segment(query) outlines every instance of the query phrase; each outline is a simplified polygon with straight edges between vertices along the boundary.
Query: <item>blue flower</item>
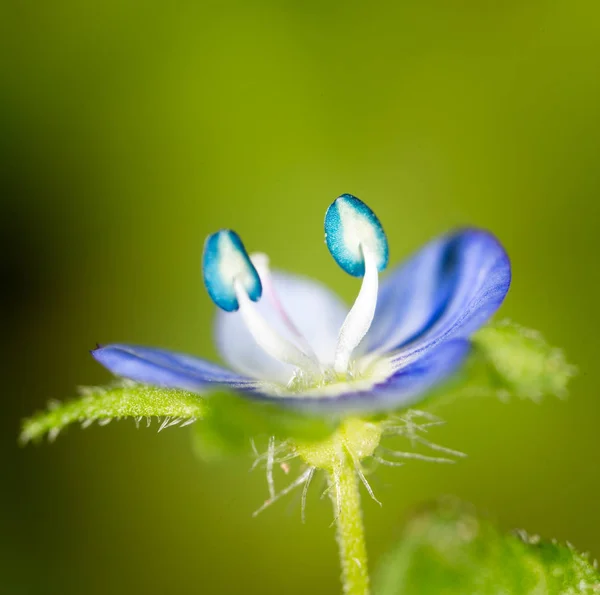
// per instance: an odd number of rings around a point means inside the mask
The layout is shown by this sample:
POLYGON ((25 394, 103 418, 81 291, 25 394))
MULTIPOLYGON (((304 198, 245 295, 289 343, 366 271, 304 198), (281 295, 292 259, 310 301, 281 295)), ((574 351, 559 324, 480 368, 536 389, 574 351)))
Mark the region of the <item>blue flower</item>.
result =
POLYGON ((470 335, 482 326, 500 306, 509 288, 511 276, 510 261, 500 242, 490 233, 479 229, 462 229, 434 240, 385 277, 379 285, 379 272, 388 266, 388 243, 381 224, 371 209, 352 195, 342 195, 329 207, 325 221, 326 243, 337 264, 347 273, 362 278, 362 287, 351 310, 331 291, 315 281, 290 274, 270 271, 268 258, 262 254, 248 255, 238 234, 225 229, 207 238, 203 259, 204 279, 210 296, 220 308, 216 317, 215 342, 228 368, 194 357, 156 348, 117 344, 100 347, 91 354, 115 375, 155 386, 184 389, 204 395, 213 390, 231 390, 251 398, 317 413, 388 410, 412 405, 459 369, 471 349, 470 335))

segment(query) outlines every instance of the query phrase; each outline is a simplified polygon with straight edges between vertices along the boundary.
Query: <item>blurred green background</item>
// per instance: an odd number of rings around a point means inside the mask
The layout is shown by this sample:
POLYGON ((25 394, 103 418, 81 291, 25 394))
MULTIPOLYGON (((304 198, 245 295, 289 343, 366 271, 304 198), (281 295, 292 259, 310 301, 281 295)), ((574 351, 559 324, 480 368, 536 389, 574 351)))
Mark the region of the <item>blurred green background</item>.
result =
POLYGON ((304 2, 131 2, 122 0, 26 2, 0 1, 0 242, 3 391, 0 509, 0 592, 9 594, 244 593, 337 593, 338 567, 329 503, 310 492, 306 525, 300 523, 298 498, 291 497, 252 520, 251 513, 267 496, 263 474, 248 473, 251 457, 208 466, 193 458, 189 430, 136 430, 131 421, 69 432, 51 446, 18 448, 19 420, 52 399, 73 396, 77 385, 106 383, 110 377, 87 353, 96 342, 144 342, 216 358, 211 339, 213 307, 203 288, 199 262, 204 236, 222 226, 237 229, 250 249, 267 251, 274 265, 327 281, 350 302, 359 286, 337 268, 324 246, 322 222, 326 207, 342 191, 366 199, 385 225, 394 263, 433 236, 461 223, 489 227, 503 240, 513 260, 514 282, 501 314, 543 331, 581 369, 568 401, 502 403, 484 399, 457 403, 443 412, 448 423, 434 437, 444 445, 468 452, 469 458, 452 467, 417 463, 378 472, 371 480, 384 508, 365 500, 368 545, 373 564, 399 534, 404 518, 415 504, 450 492, 492 513, 504 528, 520 527, 564 540, 600 556, 598 437, 600 406, 597 391, 600 278, 599 274, 600 10, 596 1, 304 2))

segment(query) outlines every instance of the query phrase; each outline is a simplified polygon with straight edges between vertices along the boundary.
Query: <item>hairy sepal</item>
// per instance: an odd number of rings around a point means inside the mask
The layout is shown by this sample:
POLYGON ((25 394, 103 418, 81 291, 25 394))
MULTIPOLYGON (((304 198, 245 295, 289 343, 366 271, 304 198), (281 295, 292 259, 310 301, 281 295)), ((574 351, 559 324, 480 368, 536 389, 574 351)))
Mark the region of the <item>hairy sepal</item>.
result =
POLYGON ((203 418, 206 412, 206 401, 199 395, 186 391, 160 388, 126 382, 122 384, 106 387, 80 388, 82 394, 80 398, 64 402, 50 402, 47 409, 23 421, 20 439, 22 444, 39 440, 46 435, 52 440, 68 425, 79 422, 86 427, 97 421, 101 425, 115 419, 134 418, 137 422, 150 423, 153 418, 160 418, 160 424, 169 425, 184 425, 203 418))
POLYGON ((493 397, 505 401, 515 398, 530 400, 538 402, 545 397, 554 397, 563 398, 567 396, 569 382, 576 373, 577 368, 568 362, 562 350, 548 344, 539 332, 529 329, 508 321, 491 324, 478 331, 472 338, 472 351, 466 363, 450 380, 435 388, 418 404, 421 409, 436 410, 464 398, 493 397))
POLYGON ((339 424, 338 420, 305 414, 281 408, 276 405, 251 401, 235 394, 220 393, 211 396, 210 405, 201 424, 195 424, 193 435, 194 452, 205 461, 215 461, 227 456, 251 452, 251 440, 272 437, 278 441, 321 441, 333 433, 339 424))
POLYGON ((474 379, 480 381, 485 378, 487 386, 498 394, 501 398, 513 396, 536 401, 546 396, 566 397, 567 385, 576 372, 576 367, 568 363, 562 350, 549 345, 539 332, 525 328, 508 320, 480 329, 473 339, 475 350, 471 366, 474 379))
POLYGON ((274 436, 281 440, 321 440, 335 429, 337 422, 309 416, 283 410, 273 405, 251 402, 237 396, 225 393, 213 394, 208 398, 186 391, 125 382, 120 384, 107 387, 82 388, 80 398, 64 402, 50 402, 46 410, 23 421, 20 439, 22 444, 39 440, 47 435, 51 441, 70 424, 79 423, 84 427, 97 423, 103 425, 113 420, 132 418, 143 428, 157 418, 158 422, 154 427, 163 428, 178 425, 184 426, 194 422, 194 447, 203 458, 209 459, 250 451, 250 439, 262 436, 274 436))

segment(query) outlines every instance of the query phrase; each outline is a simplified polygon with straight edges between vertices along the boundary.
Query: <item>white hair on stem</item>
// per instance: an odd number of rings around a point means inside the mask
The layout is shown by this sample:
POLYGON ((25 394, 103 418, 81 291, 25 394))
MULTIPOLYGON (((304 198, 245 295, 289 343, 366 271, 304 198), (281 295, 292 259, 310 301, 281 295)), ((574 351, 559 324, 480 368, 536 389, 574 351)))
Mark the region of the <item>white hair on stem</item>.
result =
POLYGON ((263 505, 253 512, 252 516, 255 517, 278 500, 309 480, 313 475, 315 468, 313 467, 309 467, 295 480, 271 498, 265 501, 263 505))

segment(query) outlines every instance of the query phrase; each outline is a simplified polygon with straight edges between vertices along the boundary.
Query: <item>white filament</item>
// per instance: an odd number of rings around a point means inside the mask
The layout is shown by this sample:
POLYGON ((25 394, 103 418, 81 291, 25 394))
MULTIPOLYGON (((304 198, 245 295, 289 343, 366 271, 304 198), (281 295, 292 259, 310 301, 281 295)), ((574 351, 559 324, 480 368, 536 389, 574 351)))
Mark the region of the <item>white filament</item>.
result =
POLYGON ((334 369, 336 373, 343 374, 347 373, 352 353, 360 343, 371 326, 374 316, 377 302, 378 288, 378 274, 376 258, 370 249, 363 244, 360 244, 365 264, 365 272, 360 290, 355 302, 347 316, 342 326, 339 334, 334 363, 334 369))
POLYGON ((239 305, 239 310, 246 326, 256 342, 267 354, 282 362, 291 364, 319 375, 320 371, 318 363, 292 343, 277 333, 259 313, 256 306, 250 299, 240 280, 236 279, 234 283, 234 288, 239 305))

